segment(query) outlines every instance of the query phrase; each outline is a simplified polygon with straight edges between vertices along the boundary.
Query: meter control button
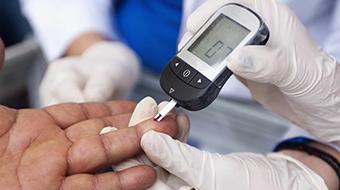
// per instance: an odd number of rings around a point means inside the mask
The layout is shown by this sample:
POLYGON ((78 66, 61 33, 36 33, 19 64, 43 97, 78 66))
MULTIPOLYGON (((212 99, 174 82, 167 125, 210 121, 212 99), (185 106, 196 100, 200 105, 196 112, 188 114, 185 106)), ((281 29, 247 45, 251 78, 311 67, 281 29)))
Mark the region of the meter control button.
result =
POLYGON ((181 67, 185 64, 178 61, 174 61, 170 63, 170 67, 173 72, 177 74, 181 71, 181 67))
POLYGON ((178 77, 182 79, 185 82, 189 84, 192 79, 194 78, 197 73, 197 71, 188 65, 187 64, 183 64, 181 68, 179 73, 177 73, 178 77))
POLYGON ((211 81, 201 74, 199 73, 191 80, 190 85, 196 88, 203 89, 209 86, 210 83, 211 85, 211 81))
POLYGON ((192 71, 189 69, 185 69, 187 70, 183 71, 183 77, 186 78, 190 76, 192 71))
POLYGON ((175 89, 174 88, 170 88, 169 93, 169 94, 173 94, 175 91, 175 89))

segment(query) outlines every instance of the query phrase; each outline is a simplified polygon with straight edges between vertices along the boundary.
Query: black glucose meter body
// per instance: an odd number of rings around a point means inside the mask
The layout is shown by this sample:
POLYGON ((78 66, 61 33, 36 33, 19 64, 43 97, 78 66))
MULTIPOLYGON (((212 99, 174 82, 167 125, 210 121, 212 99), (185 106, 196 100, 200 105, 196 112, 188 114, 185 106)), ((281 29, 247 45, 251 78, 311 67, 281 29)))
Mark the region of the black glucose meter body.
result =
POLYGON ((201 28, 177 54, 170 62, 162 72, 160 80, 160 84, 165 93, 169 96, 180 106, 188 110, 195 111, 202 110, 211 104, 217 97, 222 88, 233 73, 227 67, 227 58, 231 55, 239 48, 248 45, 265 45, 269 38, 269 31, 266 25, 260 17, 253 11, 248 8, 238 4, 228 4, 216 12, 201 28))

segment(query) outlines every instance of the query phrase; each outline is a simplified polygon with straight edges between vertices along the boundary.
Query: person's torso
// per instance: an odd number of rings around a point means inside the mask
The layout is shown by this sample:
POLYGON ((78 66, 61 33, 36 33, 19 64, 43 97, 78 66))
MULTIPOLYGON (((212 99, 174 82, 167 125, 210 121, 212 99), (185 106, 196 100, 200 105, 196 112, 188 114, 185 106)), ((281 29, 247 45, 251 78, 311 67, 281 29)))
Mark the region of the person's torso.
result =
POLYGON ((176 52, 182 19, 183 5, 183 0, 120 0, 116 5, 115 16, 115 23, 120 36, 140 57, 145 67, 150 69, 156 72, 160 72, 167 63, 176 52))

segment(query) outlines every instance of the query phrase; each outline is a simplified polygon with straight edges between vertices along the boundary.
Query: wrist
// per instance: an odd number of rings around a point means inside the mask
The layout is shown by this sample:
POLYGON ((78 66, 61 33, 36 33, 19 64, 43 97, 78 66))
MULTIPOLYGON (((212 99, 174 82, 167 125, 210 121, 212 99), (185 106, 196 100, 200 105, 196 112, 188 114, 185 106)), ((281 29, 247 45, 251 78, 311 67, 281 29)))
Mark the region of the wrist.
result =
POLYGON ((80 56, 89 48, 97 43, 98 43, 109 40, 106 37, 100 34, 96 33, 85 33, 76 38, 70 45, 66 52, 65 52, 64 56, 80 56))
MULTIPOLYGON (((301 162, 316 173, 317 174, 324 180, 329 190, 338 190, 340 184, 339 179, 336 173, 332 167, 323 160, 318 157, 311 155, 308 154, 308 153, 296 150, 282 150, 280 152, 293 158, 301 162)), ((325 145, 318 143, 311 143, 310 146, 314 147, 327 153, 338 159, 339 159, 339 153, 334 149, 326 145, 325 145)))

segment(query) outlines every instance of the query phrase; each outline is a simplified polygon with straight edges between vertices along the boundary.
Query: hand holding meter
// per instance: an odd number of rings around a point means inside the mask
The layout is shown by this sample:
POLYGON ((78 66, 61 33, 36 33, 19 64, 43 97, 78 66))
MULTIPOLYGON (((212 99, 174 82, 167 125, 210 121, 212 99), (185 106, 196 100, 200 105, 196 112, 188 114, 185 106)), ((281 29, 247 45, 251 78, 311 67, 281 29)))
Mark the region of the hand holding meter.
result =
POLYGON ((178 105, 188 110, 195 111, 202 110, 212 103, 217 97, 220 91, 229 78, 231 77, 232 73, 227 67, 227 58, 240 48, 247 45, 265 45, 269 38, 269 31, 267 27, 260 17, 253 11, 239 4, 228 4, 217 11, 179 52, 166 67, 161 75, 160 83, 162 88, 173 100, 154 118, 160 122, 166 114, 178 105))

